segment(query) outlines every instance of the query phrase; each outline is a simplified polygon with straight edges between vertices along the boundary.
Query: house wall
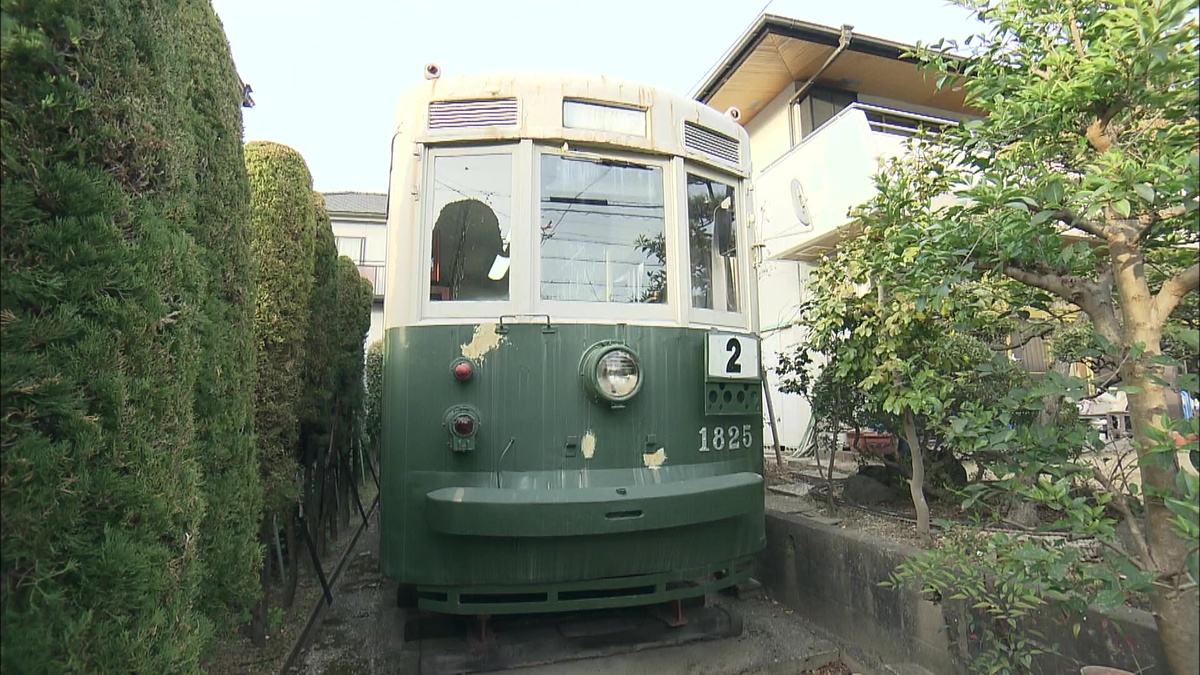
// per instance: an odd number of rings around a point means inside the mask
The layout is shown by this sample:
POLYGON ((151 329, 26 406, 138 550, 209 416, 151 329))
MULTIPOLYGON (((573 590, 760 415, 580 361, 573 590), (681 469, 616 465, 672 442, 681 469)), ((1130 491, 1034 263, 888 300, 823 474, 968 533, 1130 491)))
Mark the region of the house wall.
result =
POLYGON ((791 142, 787 102, 795 91, 795 85, 786 88, 767 104, 745 127, 750 137, 751 158, 753 170, 758 173, 789 150, 791 142))
POLYGON ((374 222, 363 220, 350 220, 339 216, 331 219, 333 230, 336 237, 358 237, 366 239, 364 254, 360 260, 355 260, 356 263, 381 263, 386 260, 387 240, 387 231, 385 222, 374 222))
MULTIPOLYGON (((848 210, 870 198, 874 191, 873 176, 883 160, 903 154, 905 137, 872 131, 863 111, 848 110, 793 149, 787 103, 795 90, 795 85, 787 87, 747 124, 754 172, 754 204, 757 228, 765 262, 759 266, 759 300, 763 358, 781 445, 794 449, 806 445, 812 418, 811 408, 803 395, 782 393, 774 369, 782 352, 790 352, 805 339, 803 326, 790 326, 807 292, 806 278, 814 263, 773 259, 821 236, 827 236, 850 221, 848 210), (793 204, 794 180, 803 190, 808 223, 802 223, 793 204)), ((876 96, 859 95, 861 103, 948 119, 965 119, 962 115, 876 96)), ((764 438, 772 439, 769 421, 764 417, 764 438)))
POLYGON ((367 345, 383 338, 383 301, 382 296, 384 289, 383 276, 386 268, 387 238, 386 222, 367 219, 354 219, 339 214, 330 218, 335 237, 356 237, 365 239, 362 255, 353 261, 364 268, 379 267, 373 272, 376 277, 376 298, 372 308, 370 328, 366 340, 367 345))
MULTIPOLYGON (((807 399, 801 394, 780 392, 780 377, 775 373, 780 353, 789 351, 802 341, 804 330, 802 326, 794 325, 799 306, 804 298, 805 288, 804 280, 810 266, 805 263, 768 261, 759 266, 760 293, 759 297, 762 349, 762 357, 780 444, 788 449, 795 449, 805 444, 811 412, 807 399)), ((764 446, 773 445, 772 427, 765 417, 764 446)), ((764 404, 764 415, 769 413, 764 404)))

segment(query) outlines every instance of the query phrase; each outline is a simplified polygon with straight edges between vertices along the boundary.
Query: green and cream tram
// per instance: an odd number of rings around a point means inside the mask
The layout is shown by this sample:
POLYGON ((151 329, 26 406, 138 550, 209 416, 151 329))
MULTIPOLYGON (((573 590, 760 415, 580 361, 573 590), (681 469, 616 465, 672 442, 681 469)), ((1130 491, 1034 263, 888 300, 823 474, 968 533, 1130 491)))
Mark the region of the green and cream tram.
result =
POLYGON ((700 595, 745 580, 764 541, 760 361, 747 203, 748 139, 735 117, 664 91, 601 77, 534 75, 440 77, 431 65, 425 82, 402 98, 393 144, 389 194, 381 512, 383 570, 429 610, 459 614, 538 612, 648 604, 700 595))

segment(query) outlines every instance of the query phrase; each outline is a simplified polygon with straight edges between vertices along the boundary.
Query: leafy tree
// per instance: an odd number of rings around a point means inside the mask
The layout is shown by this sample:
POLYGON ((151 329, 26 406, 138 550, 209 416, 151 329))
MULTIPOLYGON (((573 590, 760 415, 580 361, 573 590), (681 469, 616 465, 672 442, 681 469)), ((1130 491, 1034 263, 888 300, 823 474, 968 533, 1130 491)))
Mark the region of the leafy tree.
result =
MULTIPOLYGON (((1171 317, 1182 304, 1195 306, 1199 281, 1197 201, 1200 156, 1197 152, 1200 69, 1196 7, 1192 0, 1123 0, 1099 4, 1068 0, 986 0, 962 3, 975 12, 985 29, 963 45, 945 43, 918 50, 945 86, 965 87, 968 104, 987 116, 923 144, 921 161, 893 168, 884 182, 924 181, 932 170, 948 180, 957 202, 925 205, 889 221, 895 239, 921 242, 906 271, 917 278, 950 282, 1001 274, 1032 292, 1025 306, 1049 310, 1065 305, 1083 312, 1129 398, 1145 516, 1144 532, 1127 516, 1136 533, 1132 563, 1156 577, 1150 599, 1173 673, 1197 672, 1197 548, 1196 480, 1194 470, 1176 454, 1176 442, 1197 429, 1167 419, 1164 338, 1171 317), (950 49, 966 51, 966 58, 949 57, 950 49)), ((1064 477, 1029 484, 1028 491, 1049 504, 1068 494, 1064 477)), ((1131 511, 1119 486, 1104 484, 1112 506, 1131 511)))
MULTIPOLYGON (((922 252, 930 200, 948 190, 954 172, 947 170, 905 171, 895 170, 881 173, 877 180, 878 196, 860 212, 864 235, 848 242, 814 269, 809 281, 813 299, 802 308, 801 321, 810 331, 804 350, 814 352, 828 361, 821 376, 833 378, 825 387, 862 392, 853 403, 859 423, 874 423, 898 431, 911 452, 907 474, 918 522, 918 534, 929 538, 929 517, 925 497, 925 453, 941 428, 962 403, 994 384, 974 371, 980 362, 994 362, 994 355, 979 339, 990 336, 1012 302, 1004 288, 992 282, 968 283, 914 263, 922 252)), ((818 359, 804 353, 793 356, 785 366, 814 362, 818 359)), ((803 375, 791 385, 807 389, 803 375)), ((801 376, 805 368, 790 369, 801 376)), ((1008 377, 1006 369, 992 369, 1008 377)))

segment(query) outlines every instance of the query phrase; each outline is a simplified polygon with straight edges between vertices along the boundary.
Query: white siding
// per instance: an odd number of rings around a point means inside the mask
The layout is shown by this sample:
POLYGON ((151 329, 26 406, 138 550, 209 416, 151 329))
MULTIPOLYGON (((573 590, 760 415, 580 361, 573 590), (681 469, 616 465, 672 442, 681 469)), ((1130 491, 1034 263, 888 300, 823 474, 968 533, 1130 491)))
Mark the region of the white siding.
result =
POLYGON ((750 136, 751 158, 754 171, 760 171, 788 151, 791 143, 790 126, 787 103, 794 91, 794 87, 788 86, 768 103, 745 127, 750 136))
POLYGON ((361 260, 356 260, 355 263, 381 263, 385 261, 387 249, 387 231, 386 224, 382 222, 376 223, 372 222, 344 220, 340 218, 332 220, 333 231, 336 237, 358 237, 366 240, 365 250, 361 260))

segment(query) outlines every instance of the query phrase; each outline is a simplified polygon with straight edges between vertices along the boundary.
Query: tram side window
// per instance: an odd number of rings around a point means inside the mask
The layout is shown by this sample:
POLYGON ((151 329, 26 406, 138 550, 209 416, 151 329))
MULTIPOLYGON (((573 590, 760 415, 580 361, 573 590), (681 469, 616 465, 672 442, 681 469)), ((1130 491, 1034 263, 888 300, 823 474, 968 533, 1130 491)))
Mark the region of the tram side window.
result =
POLYGON ((431 251, 430 299, 437 301, 501 301, 509 299, 509 246, 511 237, 512 187, 512 156, 507 154, 441 156, 435 157, 433 171, 433 211, 435 215, 431 251))
POLYGON ((541 158, 540 225, 541 297, 548 300, 630 303, 666 303, 667 297, 663 169, 620 161, 580 159, 544 154, 541 158))
POLYGON ((740 311, 740 279, 737 254, 735 188, 731 186, 708 178, 689 173, 687 177, 687 197, 692 307, 735 312, 740 311))

